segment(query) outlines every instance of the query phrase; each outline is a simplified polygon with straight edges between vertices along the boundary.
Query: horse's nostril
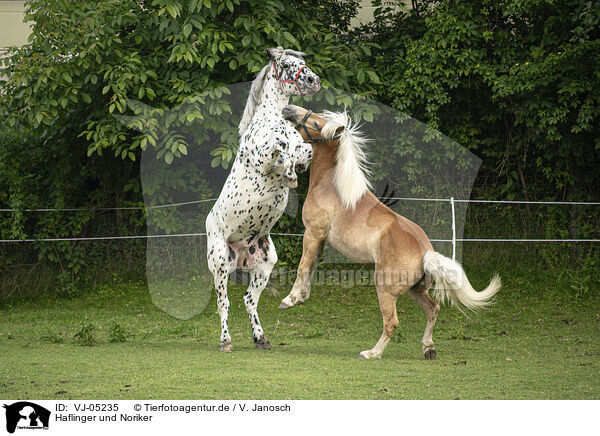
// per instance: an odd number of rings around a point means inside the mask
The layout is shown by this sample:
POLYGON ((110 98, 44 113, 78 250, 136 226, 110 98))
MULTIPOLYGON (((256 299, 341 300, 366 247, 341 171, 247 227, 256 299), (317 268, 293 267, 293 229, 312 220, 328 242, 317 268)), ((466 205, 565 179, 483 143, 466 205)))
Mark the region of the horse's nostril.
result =
POLYGON ((312 76, 308 76, 307 80, 309 84, 313 84, 314 82, 314 78, 312 76))

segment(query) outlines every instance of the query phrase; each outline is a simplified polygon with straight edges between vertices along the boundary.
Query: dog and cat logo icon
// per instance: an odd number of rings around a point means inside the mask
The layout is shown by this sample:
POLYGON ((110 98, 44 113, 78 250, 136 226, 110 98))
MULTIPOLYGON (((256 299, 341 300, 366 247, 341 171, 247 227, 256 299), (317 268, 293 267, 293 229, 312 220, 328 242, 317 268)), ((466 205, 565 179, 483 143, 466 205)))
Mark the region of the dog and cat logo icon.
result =
POLYGON ((43 407, 31 402, 22 401, 7 405, 2 406, 6 409, 6 429, 10 434, 14 433, 16 429, 42 429, 47 430, 49 426, 50 415, 50 411, 43 407))

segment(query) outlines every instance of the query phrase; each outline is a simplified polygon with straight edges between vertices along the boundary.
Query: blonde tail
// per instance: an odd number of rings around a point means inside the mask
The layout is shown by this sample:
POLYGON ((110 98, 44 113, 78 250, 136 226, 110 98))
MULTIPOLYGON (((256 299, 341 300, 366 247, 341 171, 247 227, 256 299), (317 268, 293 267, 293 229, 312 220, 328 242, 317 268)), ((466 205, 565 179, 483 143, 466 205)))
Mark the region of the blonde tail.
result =
POLYGON ((495 274, 487 288, 480 292, 476 291, 470 283, 463 269, 460 264, 436 252, 430 251, 423 256, 423 266, 425 273, 430 275, 435 281, 435 285, 433 293, 434 298, 439 302, 449 300, 464 314, 463 307, 475 311, 490 305, 494 296, 499 290, 501 286, 501 280, 498 274, 495 274))

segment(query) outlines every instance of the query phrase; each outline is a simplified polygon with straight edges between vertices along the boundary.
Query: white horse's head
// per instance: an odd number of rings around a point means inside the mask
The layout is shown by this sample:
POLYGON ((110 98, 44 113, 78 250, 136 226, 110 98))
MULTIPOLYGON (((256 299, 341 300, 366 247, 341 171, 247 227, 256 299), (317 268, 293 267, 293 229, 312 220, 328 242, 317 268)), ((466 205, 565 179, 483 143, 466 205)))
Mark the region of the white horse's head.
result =
POLYGON ((239 136, 243 135, 251 120, 259 103, 263 98, 267 98, 274 104, 281 104, 281 100, 272 91, 263 96, 265 82, 276 81, 277 92, 288 96, 295 95, 312 95, 320 90, 320 78, 308 68, 303 58, 304 53, 279 47, 267 49, 269 63, 264 66, 253 81, 243 115, 238 128, 239 136))
POLYGON ((273 67, 273 71, 276 80, 278 80, 281 91, 288 95, 312 95, 320 90, 320 79, 306 64, 303 58, 304 53, 287 49, 280 47, 274 48, 266 49, 273 67))

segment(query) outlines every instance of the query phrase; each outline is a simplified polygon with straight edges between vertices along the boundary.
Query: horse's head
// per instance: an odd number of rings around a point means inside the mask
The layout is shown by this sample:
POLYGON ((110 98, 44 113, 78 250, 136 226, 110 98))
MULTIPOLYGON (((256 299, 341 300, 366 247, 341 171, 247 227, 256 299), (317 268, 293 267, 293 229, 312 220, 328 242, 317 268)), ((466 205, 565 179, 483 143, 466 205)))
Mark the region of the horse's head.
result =
POLYGON ((313 72, 307 66, 303 58, 304 53, 284 49, 280 47, 267 49, 270 60, 273 66, 273 73, 277 81, 282 92, 289 95, 312 95, 320 90, 320 78, 313 72))
POLYGON ((315 153, 313 165, 318 165, 316 161, 323 159, 335 159, 335 166, 333 181, 342 202, 346 207, 353 209, 360 198, 371 186, 368 177, 370 173, 364 149, 368 140, 360 131, 346 112, 332 112, 326 111, 322 114, 318 114, 295 105, 287 105, 282 110, 283 117, 293 123, 305 141, 311 143, 317 154, 318 149, 331 151, 336 153, 323 153, 319 159, 315 153))
POLYGON ((345 123, 337 122, 337 123, 325 114, 314 113, 311 111, 295 105, 288 105, 283 108, 282 112, 283 116, 286 120, 291 121, 302 136, 304 140, 310 143, 318 143, 339 140, 345 128, 345 123))

